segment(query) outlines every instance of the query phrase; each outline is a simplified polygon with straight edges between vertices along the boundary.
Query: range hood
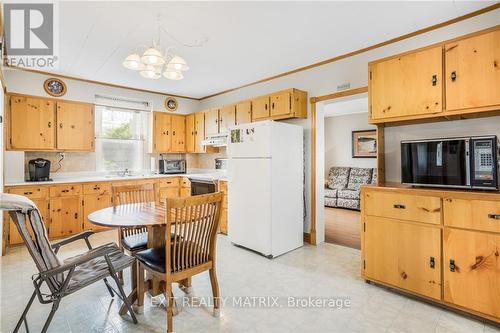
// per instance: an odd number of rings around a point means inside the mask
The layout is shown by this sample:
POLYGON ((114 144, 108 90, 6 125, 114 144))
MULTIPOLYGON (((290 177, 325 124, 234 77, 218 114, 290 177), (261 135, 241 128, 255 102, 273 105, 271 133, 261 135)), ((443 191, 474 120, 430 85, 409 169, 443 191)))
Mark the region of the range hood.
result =
POLYGON ((223 147, 227 146, 228 133, 223 133, 225 134, 216 134, 208 136, 205 140, 202 141, 202 145, 205 146, 219 147, 223 147))

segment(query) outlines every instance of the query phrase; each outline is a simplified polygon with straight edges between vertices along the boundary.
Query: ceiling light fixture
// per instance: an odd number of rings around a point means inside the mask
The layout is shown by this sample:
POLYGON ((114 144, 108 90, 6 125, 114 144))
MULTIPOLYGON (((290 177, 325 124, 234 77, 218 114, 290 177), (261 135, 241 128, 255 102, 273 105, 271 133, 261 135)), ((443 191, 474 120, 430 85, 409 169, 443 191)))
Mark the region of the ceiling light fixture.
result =
POLYGON ((184 72, 190 69, 185 59, 173 52, 173 47, 166 48, 164 52, 160 46, 160 33, 163 32, 177 43, 185 47, 201 47, 209 40, 205 36, 201 41, 197 41, 193 44, 189 45, 181 42, 171 35, 168 31, 161 27, 160 22, 160 16, 158 16, 158 38, 152 42, 152 46, 144 48, 141 48, 145 51, 140 56, 140 52, 134 52, 126 57, 122 64, 125 68, 139 72, 142 77, 150 79, 159 79, 162 75, 166 78, 172 80, 180 80, 184 78, 184 72))

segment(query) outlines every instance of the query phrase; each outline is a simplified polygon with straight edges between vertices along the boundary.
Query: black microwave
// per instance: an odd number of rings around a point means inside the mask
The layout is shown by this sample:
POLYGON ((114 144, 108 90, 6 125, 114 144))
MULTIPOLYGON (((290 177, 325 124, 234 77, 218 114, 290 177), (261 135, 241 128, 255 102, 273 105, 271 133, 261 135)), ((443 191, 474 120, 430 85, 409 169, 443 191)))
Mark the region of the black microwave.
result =
POLYGON ((498 152, 496 136, 480 136, 476 137, 447 138, 424 140, 401 141, 401 176, 403 184, 420 186, 444 187, 498 190, 498 152))

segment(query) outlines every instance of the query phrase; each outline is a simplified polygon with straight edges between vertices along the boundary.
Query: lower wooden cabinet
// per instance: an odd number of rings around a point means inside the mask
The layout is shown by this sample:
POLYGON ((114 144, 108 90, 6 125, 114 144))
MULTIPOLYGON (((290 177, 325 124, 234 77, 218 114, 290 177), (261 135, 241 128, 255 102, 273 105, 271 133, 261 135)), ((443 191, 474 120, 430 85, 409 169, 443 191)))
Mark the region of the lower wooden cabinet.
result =
POLYGON ((464 230, 445 228, 444 233, 443 247, 444 251, 444 301, 474 310, 491 316, 500 317, 500 235, 464 230))
POLYGON ((170 187, 166 188, 160 188, 159 191, 159 200, 162 201, 168 198, 175 198, 179 197, 179 188, 177 187, 170 187))
POLYGON ((88 194, 83 196, 83 229, 86 230, 99 231, 103 230, 107 230, 110 228, 102 227, 98 226, 89 222, 87 216, 95 211, 106 208, 112 206, 111 194, 102 194, 104 195, 96 194, 88 194))
POLYGON ((50 198, 50 213, 49 236, 51 238, 57 238, 71 235, 82 231, 82 222, 83 220, 81 198, 80 196, 75 196, 69 197, 50 198))
POLYGON ((364 250, 365 254, 364 261, 364 272, 367 277, 436 299, 441 299, 441 232, 440 228, 384 218, 370 216, 365 219, 364 250))
MULTIPOLYGON (((9 224, 9 245, 13 245, 22 244, 23 240, 15 224, 7 213, 3 216, 8 218, 7 220, 9 224)), ((39 209, 41 216, 46 227, 50 224, 48 223, 49 219, 48 208, 48 201, 44 199, 31 199, 39 209)), ((28 229, 33 236, 31 228, 28 224, 28 229)))

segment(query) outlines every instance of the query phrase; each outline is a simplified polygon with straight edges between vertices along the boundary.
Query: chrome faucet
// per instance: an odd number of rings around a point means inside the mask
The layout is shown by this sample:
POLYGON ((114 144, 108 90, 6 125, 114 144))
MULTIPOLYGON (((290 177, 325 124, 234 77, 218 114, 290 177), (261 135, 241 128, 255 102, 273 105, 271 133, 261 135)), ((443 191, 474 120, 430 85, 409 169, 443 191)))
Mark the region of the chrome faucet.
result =
POLYGON ((129 169, 127 168, 125 168, 124 171, 118 171, 118 176, 123 177, 128 176, 126 175, 131 175, 131 173, 129 169))

